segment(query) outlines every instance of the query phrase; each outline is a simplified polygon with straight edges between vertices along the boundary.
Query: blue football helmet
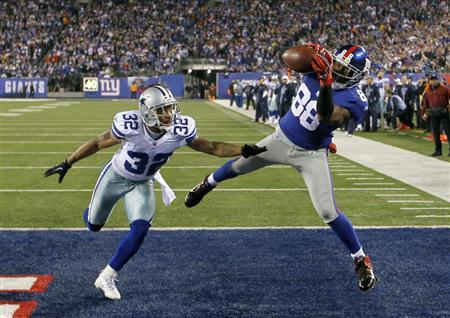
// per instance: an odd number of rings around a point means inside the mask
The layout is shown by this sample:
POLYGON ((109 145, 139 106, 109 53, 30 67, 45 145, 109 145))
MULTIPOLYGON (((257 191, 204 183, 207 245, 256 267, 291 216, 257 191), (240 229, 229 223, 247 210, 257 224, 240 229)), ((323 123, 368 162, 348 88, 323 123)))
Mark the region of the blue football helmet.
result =
POLYGON ((339 89, 349 88, 357 85, 364 77, 368 75, 371 64, 371 62, 368 56, 368 52, 362 47, 358 45, 345 45, 338 49, 332 56, 334 61, 333 72, 333 87, 339 89))

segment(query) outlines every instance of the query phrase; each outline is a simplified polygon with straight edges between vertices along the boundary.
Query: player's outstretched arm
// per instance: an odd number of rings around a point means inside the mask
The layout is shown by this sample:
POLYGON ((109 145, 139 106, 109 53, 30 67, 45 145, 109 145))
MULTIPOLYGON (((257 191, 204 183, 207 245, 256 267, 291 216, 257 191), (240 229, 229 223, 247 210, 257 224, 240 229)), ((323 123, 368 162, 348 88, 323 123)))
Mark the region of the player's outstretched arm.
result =
POLYGON ((256 145, 252 144, 246 144, 242 147, 238 145, 222 142, 211 141, 201 138, 197 138, 187 145, 194 150, 202 152, 220 157, 232 157, 236 156, 241 155, 246 158, 256 155, 262 152, 267 151, 267 147, 260 147, 256 145))
POLYGON ((114 138, 110 129, 97 137, 87 142, 82 145, 66 159, 61 163, 47 170, 44 174, 45 178, 54 174, 59 174, 58 182, 61 183, 64 177, 73 164, 89 156, 94 154, 101 149, 113 146, 120 143, 120 141, 114 138))

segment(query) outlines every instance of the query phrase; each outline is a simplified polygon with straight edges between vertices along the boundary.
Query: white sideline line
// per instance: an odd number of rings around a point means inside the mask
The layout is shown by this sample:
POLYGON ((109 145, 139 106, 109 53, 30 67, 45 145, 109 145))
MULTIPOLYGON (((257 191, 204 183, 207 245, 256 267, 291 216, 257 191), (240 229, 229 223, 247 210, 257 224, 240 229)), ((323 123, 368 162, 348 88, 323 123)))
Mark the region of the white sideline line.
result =
POLYGON ((409 197, 417 197, 420 195, 418 194, 375 194, 375 195, 380 197, 383 196, 398 197, 396 196, 409 197))
POLYGON ((361 169, 332 169, 332 172, 362 172, 367 170, 361 169))
POLYGON ((389 200, 386 202, 391 203, 433 203, 436 201, 429 200, 431 201, 423 200, 389 200))
MULTIPOLYGON (((289 226, 281 227, 270 226, 264 227, 259 226, 257 227, 152 227, 150 231, 211 231, 234 230, 305 230, 331 230, 330 226, 289 226)), ((450 228, 450 226, 442 225, 438 225, 436 226, 353 226, 357 229, 367 230, 388 229, 439 229, 443 228, 445 229, 450 228)), ((13 231, 89 231, 85 228, 0 228, 0 231, 8 232, 13 231)), ((119 228, 104 228, 100 231, 127 231, 130 229, 126 227, 119 228)))
POLYGON ((364 182, 362 183, 354 183, 354 185, 391 185, 396 184, 392 182, 380 183, 376 183, 364 182))
POLYGON ((450 207, 402 207, 399 209, 404 210, 450 210, 450 207))
POLYGON ((414 217, 419 218, 450 218, 450 215, 417 215, 414 217))
POLYGON ((346 180, 384 180, 384 178, 382 177, 349 177, 351 178, 346 178, 346 180))
MULTIPOLYGON (((282 188, 284 189, 276 188, 251 188, 229 189, 219 189, 221 188, 213 190, 216 192, 274 192, 297 191, 308 191, 308 188, 282 188)), ((0 189, 0 193, 23 193, 30 192, 30 193, 37 192, 35 193, 44 192, 92 192, 93 189, 0 189)), ((381 190, 390 191, 405 191, 407 188, 334 188, 334 191, 377 191, 381 190)), ((173 191, 178 192, 186 192, 192 190, 191 188, 187 189, 172 189, 173 191)), ((161 190, 157 188, 153 191, 160 192, 161 190)))
POLYGON ((24 114, 22 113, 0 113, 0 116, 7 117, 12 117, 21 116, 24 114))
POLYGON ((23 108, 25 109, 10 109, 7 111, 12 112, 18 112, 22 113, 27 112, 40 112, 43 110, 41 109, 29 109, 23 108))

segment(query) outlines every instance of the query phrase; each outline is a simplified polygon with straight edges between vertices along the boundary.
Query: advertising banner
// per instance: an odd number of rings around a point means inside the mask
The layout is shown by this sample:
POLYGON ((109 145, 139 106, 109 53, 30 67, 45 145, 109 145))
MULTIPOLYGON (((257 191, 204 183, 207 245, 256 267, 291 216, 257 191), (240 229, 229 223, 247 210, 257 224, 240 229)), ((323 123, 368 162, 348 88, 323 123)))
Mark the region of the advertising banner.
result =
POLYGON ((32 97, 39 98, 46 98, 48 94, 48 78, 0 78, 0 97, 5 98, 28 98, 32 97))
POLYGON ((159 77, 138 76, 132 77, 110 78, 105 78, 87 77, 83 78, 83 90, 86 98, 137 98, 144 89, 157 83, 162 83, 169 87, 175 97, 183 97, 184 91, 184 75, 180 74, 171 74, 169 75, 163 75, 159 77))

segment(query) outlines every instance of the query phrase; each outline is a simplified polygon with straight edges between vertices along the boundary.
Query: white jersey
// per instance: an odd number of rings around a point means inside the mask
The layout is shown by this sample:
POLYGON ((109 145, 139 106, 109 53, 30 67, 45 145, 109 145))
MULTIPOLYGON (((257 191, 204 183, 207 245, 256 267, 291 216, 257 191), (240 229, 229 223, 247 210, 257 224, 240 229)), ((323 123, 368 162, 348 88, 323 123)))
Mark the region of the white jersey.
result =
POLYGON ((385 95, 385 88, 386 84, 389 84, 389 79, 387 78, 383 78, 379 79, 377 77, 374 81, 375 85, 378 87, 381 100, 382 99, 384 99, 385 95))
POLYGON ((174 125, 171 130, 167 132, 156 140, 151 137, 138 111, 127 111, 116 114, 112 126, 112 132, 115 138, 122 140, 122 146, 114 155, 112 159, 112 165, 114 170, 123 177, 133 181, 145 181, 151 179, 156 172, 164 165, 175 150, 190 143, 197 137, 197 133, 194 119, 187 116, 177 115, 174 120, 174 125))

